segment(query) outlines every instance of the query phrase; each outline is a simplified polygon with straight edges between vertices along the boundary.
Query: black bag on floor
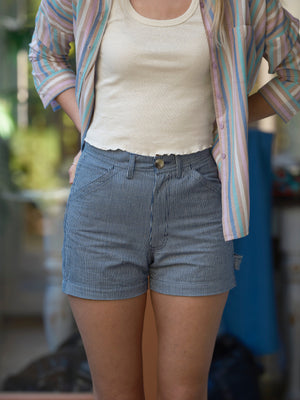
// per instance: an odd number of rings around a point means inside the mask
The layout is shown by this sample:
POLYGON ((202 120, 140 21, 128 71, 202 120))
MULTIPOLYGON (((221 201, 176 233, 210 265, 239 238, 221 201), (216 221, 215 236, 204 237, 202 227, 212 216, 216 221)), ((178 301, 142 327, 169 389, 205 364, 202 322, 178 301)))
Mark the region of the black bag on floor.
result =
POLYGON ((255 359, 250 350, 246 347, 237 339, 230 335, 221 335, 217 339, 209 376, 208 393, 208 400, 261 400, 259 388, 259 375, 263 372, 263 368, 255 359))
POLYGON ((57 351, 46 356, 39 358, 17 374, 9 377, 3 382, 2 390, 7 391, 17 391, 62 392, 92 392, 92 385, 89 367, 86 358, 85 352, 79 334, 75 333, 57 349, 57 351))

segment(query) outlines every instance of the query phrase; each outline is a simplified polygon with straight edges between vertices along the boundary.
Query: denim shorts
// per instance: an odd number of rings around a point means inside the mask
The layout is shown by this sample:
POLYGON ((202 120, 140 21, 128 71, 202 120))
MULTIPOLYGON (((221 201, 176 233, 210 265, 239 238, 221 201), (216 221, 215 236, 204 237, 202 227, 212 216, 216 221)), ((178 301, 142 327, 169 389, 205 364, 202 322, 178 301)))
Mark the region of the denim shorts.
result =
POLYGON ((187 155, 159 155, 155 157, 143 156, 122 151, 109 151, 98 149, 86 143, 78 164, 66 208, 64 223, 63 266, 63 292, 81 298, 100 300, 109 300, 130 298, 146 293, 149 284, 150 289, 164 294, 182 296, 198 296, 218 294, 229 290, 236 285, 234 269, 237 261, 233 251, 233 242, 224 240, 222 228, 221 185, 218 175, 217 167, 209 149, 187 155))

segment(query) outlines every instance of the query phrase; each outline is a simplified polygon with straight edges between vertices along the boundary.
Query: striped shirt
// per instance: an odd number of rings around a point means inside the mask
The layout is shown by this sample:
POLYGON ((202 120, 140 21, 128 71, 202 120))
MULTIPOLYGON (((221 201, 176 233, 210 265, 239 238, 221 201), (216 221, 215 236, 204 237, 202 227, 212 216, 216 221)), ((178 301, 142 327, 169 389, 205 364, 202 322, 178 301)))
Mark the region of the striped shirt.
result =
MULTIPOLYGON (((215 0, 200 0, 200 5, 210 51, 210 64, 217 126, 212 153, 217 164, 222 185, 222 201, 223 229, 225 241, 247 236, 249 227, 249 188, 247 138, 248 132, 248 96, 255 83, 262 57, 268 61, 270 74, 276 73, 275 77, 259 90, 261 94, 283 120, 287 122, 300 109, 300 54, 299 21, 293 17, 280 5, 279 0, 226 0, 225 13, 225 20, 228 36, 227 45, 222 47, 216 45, 213 38, 212 27, 215 0)), ((35 30, 30 47, 30 59, 32 63, 35 85, 45 107, 50 103, 55 111, 59 107, 55 100, 56 96, 68 88, 75 87, 77 100, 80 112, 83 142, 92 118, 95 100, 95 69, 97 56, 111 7, 111 0, 42 0, 37 14, 35 30), (76 75, 72 70, 68 61, 69 46, 71 41, 75 41, 76 57, 76 75)))

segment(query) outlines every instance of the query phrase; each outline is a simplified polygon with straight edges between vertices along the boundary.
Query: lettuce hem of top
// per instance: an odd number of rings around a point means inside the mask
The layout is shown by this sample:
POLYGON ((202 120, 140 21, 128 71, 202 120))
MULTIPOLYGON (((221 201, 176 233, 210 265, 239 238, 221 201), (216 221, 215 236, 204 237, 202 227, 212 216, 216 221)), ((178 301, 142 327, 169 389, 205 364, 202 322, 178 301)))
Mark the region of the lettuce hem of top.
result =
MULTIPOLYGON (((176 153, 172 152, 166 152, 164 151, 162 152, 158 150, 155 154, 151 153, 140 153, 137 149, 131 148, 129 149, 125 146, 121 148, 116 146, 101 146, 101 150, 110 151, 124 151, 133 154, 137 154, 137 155, 154 157, 158 155, 184 155, 196 153, 203 150, 210 148, 212 148, 212 144, 208 144, 210 145, 204 145, 196 147, 194 146, 179 153, 177 151, 176 153)), ((86 137, 84 141, 95 147, 99 148, 96 143, 92 140, 86 137)))

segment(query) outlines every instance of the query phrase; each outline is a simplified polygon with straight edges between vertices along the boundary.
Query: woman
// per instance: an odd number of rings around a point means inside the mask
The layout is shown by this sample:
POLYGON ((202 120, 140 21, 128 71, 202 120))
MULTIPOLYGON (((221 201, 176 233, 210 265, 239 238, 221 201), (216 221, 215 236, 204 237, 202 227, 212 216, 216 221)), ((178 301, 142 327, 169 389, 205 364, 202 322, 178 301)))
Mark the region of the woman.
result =
POLYGON ((36 86, 45 107, 50 103, 54 109, 63 107, 81 133, 82 147, 69 171, 72 186, 65 217, 65 237, 63 251, 63 290, 67 294, 84 343, 91 370, 96 399, 143 400, 141 338, 148 277, 158 333, 158 400, 203 400, 207 398, 207 380, 216 336, 229 289, 235 286, 234 271, 238 259, 233 253, 232 240, 247 235, 249 215, 247 140, 247 123, 278 113, 286 122, 298 111, 300 95, 299 74, 300 45, 297 21, 282 8, 278 0, 215 0, 163 0, 42 0, 38 14, 30 52, 36 86), (263 56, 268 60, 271 72, 277 76, 249 98, 263 56), (73 72, 68 63, 69 44, 75 40, 77 73, 73 72))

